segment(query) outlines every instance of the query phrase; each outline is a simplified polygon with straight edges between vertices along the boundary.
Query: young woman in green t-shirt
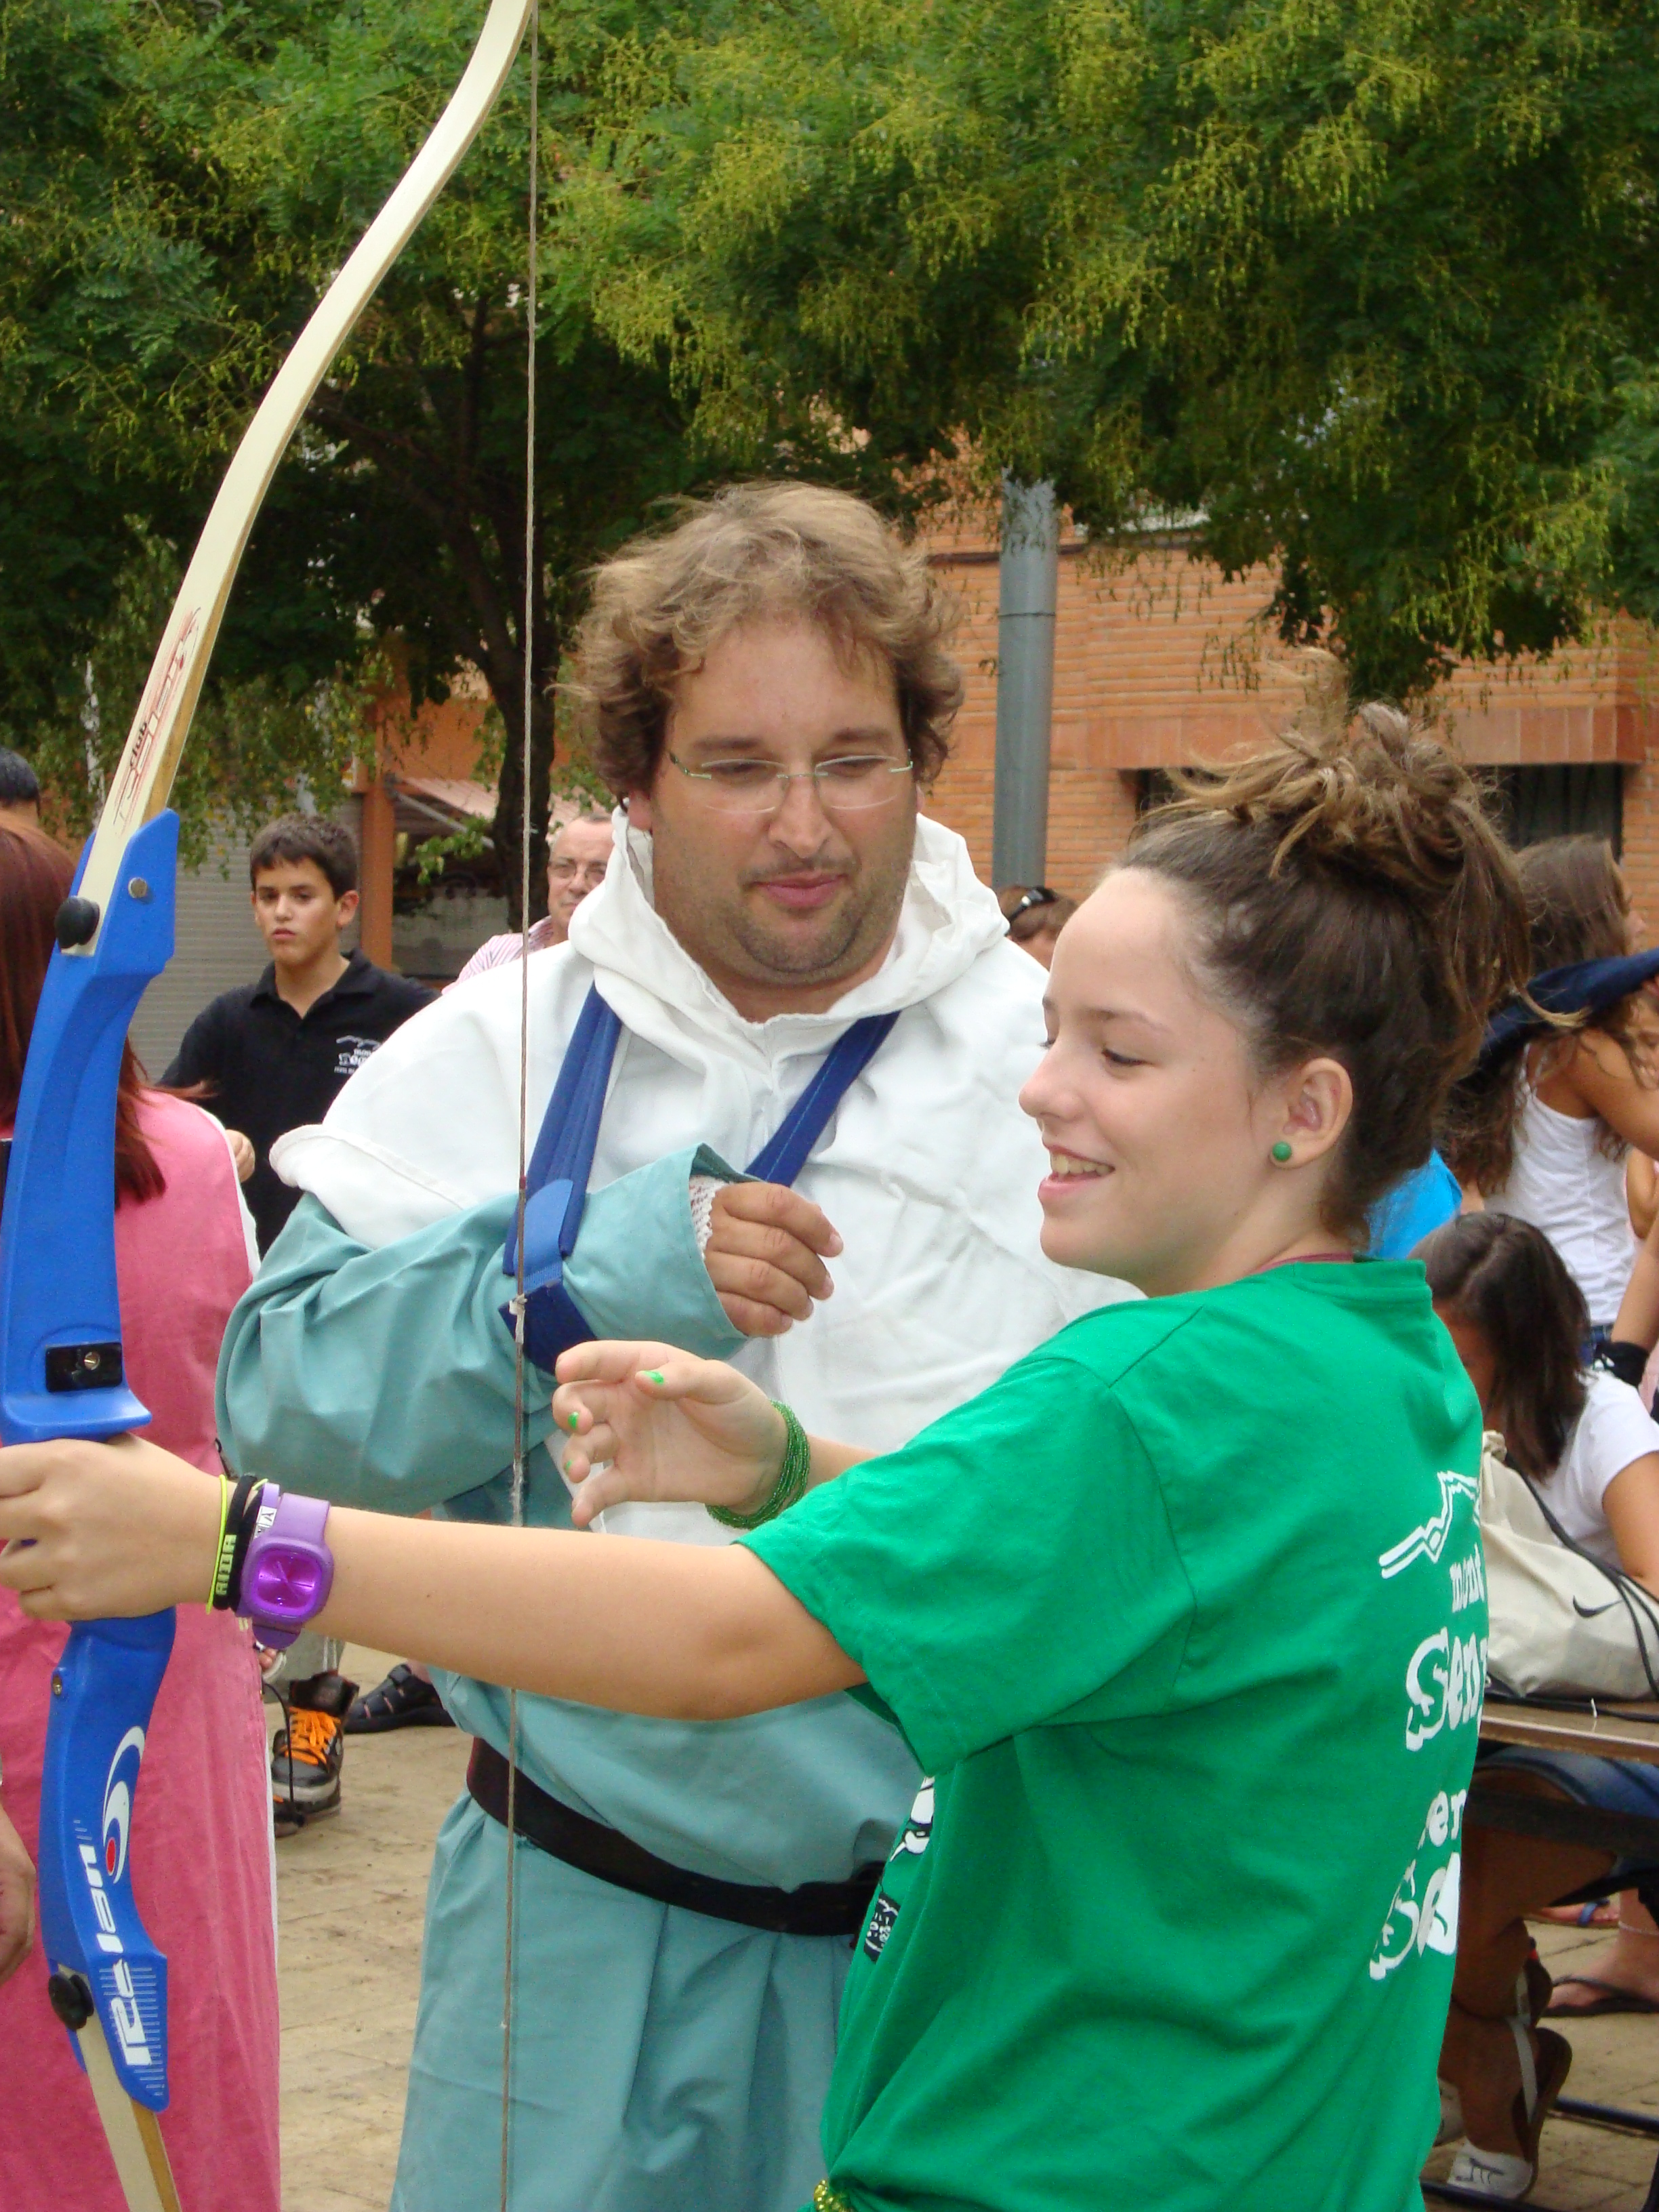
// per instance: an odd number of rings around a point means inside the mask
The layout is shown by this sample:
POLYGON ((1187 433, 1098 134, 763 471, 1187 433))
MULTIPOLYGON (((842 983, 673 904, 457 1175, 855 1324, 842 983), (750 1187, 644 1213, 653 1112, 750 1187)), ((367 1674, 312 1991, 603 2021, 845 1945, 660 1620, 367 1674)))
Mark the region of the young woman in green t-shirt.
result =
MULTIPOLYGON (((698 1498, 753 1533, 709 1548, 334 1513, 325 1630, 540 1693, 695 1722, 854 1690, 893 1717, 932 1776, 894 1850, 857 1949, 825 2127, 822 2207, 889 2212, 1096 2212, 1105 2203, 1183 2212, 1404 2212, 1437 2123, 1435 2072, 1455 1944, 1460 1838, 1483 1679, 1485 1616, 1475 1557, 1480 1408, 1413 1263, 1352 1264, 1370 1205, 1427 1156, 1435 1111, 1527 962, 1524 912, 1509 858, 1454 757, 1385 709, 1366 708, 1340 738, 1286 738, 1152 817, 1062 935, 1052 972, 1049 1048, 1024 1094, 1053 1158, 1039 1194, 1052 1258, 1133 1281, 1148 1295, 1084 1318, 901 1451, 877 1458, 814 1437, 735 1371, 651 1345, 589 1345, 565 1356, 546 1419, 563 1430, 580 1523, 616 1498, 698 1498)), ((0 1571, 40 1616, 139 1612, 201 1595, 220 1545, 219 1488, 137 1440, 0 1454, 0 1536, 31 1540, 0 1571)))

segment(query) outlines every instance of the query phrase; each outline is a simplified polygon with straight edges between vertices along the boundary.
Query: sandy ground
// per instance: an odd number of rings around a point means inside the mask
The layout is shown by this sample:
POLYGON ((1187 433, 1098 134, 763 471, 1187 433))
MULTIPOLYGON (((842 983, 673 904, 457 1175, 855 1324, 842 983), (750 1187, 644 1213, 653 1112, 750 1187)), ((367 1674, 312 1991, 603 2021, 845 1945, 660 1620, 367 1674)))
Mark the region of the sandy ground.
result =
MULTIPOLYGON (((283 2006, 284 2212, 385 2212, 392 2183, 417 1993, 422 1903, 435 1832, 462 1785, 468 1740, 454 1730, 408 1730, 349 1741, 341 1814, 278 1844, 283 2006)), ((1558 2119, 1548 2127, 1536 2204, 1565 2212, 1641 2212, 1659 2144, 1558 2119)), ((1659 2019, 1619 2017, 1573 2027, 1575 2063, 1568 2093, 1585 2100, 1659 2111, 1659 2019)), ((1599 1939, 1545 1927, 1540 1944, 1556 1973, 1594 1951, 1599 1939)), ((345 1670, 363 1686, 379 1680, 390 1660, 352 1647, 345 1670)), ((1450 2154, 1442 2154, 1430 2170, 1443 2172, 1450 2154)))
MULTIPOLYGON (((340 1814, 277 1844, 283 2051, 283 2212, 386 2212, 394 2171, 418 1989, 422 1907, 435 1832, 461 1788, 470 1739, 455 1729, 405 1729, 386 1736, 349 1738, 340 1814)), ((343 1668, 362 1687, 377 1682, 392 1661, 350 1646, 343 1668)), ((281 1718, 266 1701, 272 1726, 281 1718)))

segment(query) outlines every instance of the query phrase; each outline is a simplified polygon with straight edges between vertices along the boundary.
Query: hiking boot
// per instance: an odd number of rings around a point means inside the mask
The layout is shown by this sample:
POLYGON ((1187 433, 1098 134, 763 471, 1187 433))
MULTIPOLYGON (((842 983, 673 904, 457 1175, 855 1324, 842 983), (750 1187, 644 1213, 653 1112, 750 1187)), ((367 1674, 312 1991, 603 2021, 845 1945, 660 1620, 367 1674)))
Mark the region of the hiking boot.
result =
POLYGON ((358 1686, 333 1672, 294 1686, 287 1701, 288 1726, 278 1731, 272 1741, 270 1764, 275 1832, 280 1837, 289 1835, 313 1820, 338 1812, 341 1800, 341 1775, 343 1756, 343 1718, 358 1686))
POLYGON ((344 1723, 346 1734, 378 1733, 408 1727, 452 1727, 455 1725, 432 1684, 415 1673, 407 1662, 398 1662, 374 1688, 354 1700, 344 1723))

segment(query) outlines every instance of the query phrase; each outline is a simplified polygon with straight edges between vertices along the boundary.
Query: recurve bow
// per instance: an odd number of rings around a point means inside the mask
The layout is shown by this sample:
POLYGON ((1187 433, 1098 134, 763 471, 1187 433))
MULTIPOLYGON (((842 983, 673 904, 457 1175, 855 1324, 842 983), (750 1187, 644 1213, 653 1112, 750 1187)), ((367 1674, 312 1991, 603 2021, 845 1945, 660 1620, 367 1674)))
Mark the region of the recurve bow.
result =
MULTIPOLYGON (((177 596, 94 833, 57 924, 57 941, 32 1032, 0 1213, 0 1438, 7 1443, 116 1435, 150 1418, 124 1378, 113 1235, 115 1100, 123 1045, 140 996, 173 953, 178 823, 167 801, 238 566, 270 480, 316 389, 392 264, 459 162, 495 102, 520 47, 534 0, 494 0, 464 76, 417 155, 300 334, 238 445, 177 596)), ((155 1698, 172 1650, 175 1618, 170 1611, 143 1619, 76 1624, 53 1676, 40 1814, 39 1913, 53 2004, 88 2074, 130 2212, 180 2212, 156 2116, 167 2105, 167 1961, 147 1935, 132 1899, 129 1845, 131 1808, 155 1698)))

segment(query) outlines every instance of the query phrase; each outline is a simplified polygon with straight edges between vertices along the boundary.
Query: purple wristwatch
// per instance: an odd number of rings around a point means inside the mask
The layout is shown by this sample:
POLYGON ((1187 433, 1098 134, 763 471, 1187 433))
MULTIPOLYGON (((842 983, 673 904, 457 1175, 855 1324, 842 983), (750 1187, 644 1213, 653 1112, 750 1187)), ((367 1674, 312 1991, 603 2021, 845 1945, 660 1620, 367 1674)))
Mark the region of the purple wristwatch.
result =
POLYGON ((270 1650, 286 1650, 327 1601, 335 1565, 324 1536, 330 1510, 325 1501, 285 1493, 269 1482, 265 1486, 241 1574, 240 1611, 252 1621, 258 1640, 270 1650))

